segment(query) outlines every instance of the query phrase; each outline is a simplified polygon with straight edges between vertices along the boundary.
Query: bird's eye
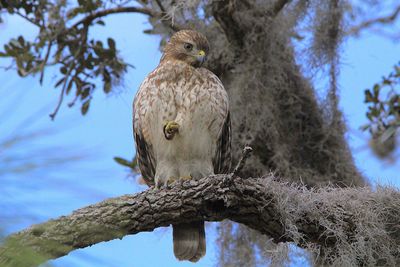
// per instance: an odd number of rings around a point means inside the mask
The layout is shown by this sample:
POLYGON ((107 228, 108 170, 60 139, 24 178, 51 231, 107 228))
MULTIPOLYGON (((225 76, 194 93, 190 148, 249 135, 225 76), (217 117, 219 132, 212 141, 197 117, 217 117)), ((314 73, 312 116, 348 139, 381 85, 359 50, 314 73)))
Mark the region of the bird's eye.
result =
POLYGON ((185 42, 184 47, 187 51, 191 51, 193 49, 193 45, 189 43, 186 43, 185 42))

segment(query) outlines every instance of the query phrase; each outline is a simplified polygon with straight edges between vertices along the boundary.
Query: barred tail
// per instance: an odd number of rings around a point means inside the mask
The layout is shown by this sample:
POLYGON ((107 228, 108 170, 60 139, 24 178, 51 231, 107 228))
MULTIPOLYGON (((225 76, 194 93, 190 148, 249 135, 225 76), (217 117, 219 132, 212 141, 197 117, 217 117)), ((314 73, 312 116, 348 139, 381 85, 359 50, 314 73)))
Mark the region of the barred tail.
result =
POLYGON ((192 262, 196 262, 205 255, 206 251, 205 235, 204 222, 193 222, 195 223, 181 224, 177 225, 173 225, 173 239, 174 251, 175 257, 179 260, 187 260, 192 262))

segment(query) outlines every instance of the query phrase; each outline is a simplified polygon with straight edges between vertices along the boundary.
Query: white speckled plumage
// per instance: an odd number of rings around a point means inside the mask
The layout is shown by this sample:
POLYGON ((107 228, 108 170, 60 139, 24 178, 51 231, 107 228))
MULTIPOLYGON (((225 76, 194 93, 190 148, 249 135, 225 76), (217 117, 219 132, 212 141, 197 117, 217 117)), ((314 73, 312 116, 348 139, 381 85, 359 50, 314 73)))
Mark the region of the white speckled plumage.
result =
POLYGON ((137 94, 134 106, 134 127, 141 131, 147 143, 152 144, 155 162, 155 183, 163 184, 171 177, 177 178, 191 175, 196 178, 214 173, 212 161, 217 149, 217 141, 229 111, 228 96, 220 80, 211 72, 204 68, 194 68, 184 63, 177 61, 168 61, 160 64, 143 82, 137 94), (179 132, 172 141, 165 139, 162 129, 166 121, 175 121, 180 125, 179 132))
MULTIPOLYGON (((208 41, 199 33, 186 30, 175 34, 165 48, 165 52, 158 67, 148 75, 141 85, 134 100, 134 107, 133 122, 138 162, 143 178, 148 185, 162 186, 177 179, 188 178, 196 179, 216 173, 225 173, 229 171, 231 158, 230 153, 230 122, 228 96, 221 82, 215 74, 205 68, 200 67, 205 53, 208 49, 208 41), (172 121, 179 127, 171 137, 165 133, 166 123, 172 121), (194 47, 188 51, 183 48, 189 43, 194 47)), ((180 260, 198 261, 205 253, 205 239, 204 222, 192 222, 187 224, 173 225, 174 254, 180 260)))

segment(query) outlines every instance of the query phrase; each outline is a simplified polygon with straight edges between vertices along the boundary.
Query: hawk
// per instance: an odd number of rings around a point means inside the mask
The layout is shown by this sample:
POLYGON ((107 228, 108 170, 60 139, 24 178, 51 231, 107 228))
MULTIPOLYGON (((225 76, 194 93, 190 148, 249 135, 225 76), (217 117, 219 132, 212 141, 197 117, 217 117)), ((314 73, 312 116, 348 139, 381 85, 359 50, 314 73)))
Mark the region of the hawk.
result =
MULTIPOLYGON (((229 111, 228 95, 218 77, 213 73, 202 66, 209 50, 209 44, 205 36, 196 31, 188 30, 183 30, 174 34, 164 48, 164 52, 157 68, 148 75, 140 86, 133 104, 133 130, 136 143, 137 160, 143 179, 147 185, 159 187, 166 186, 177 180, 188 179, 196 179, 218 173, 226 173, 230 170, 231 158, 231 125, 229 111)), ((173 225, 173 241, 175 257, 180 260, 198 261, 206 253, 204 221, 192 223, 173 225)))

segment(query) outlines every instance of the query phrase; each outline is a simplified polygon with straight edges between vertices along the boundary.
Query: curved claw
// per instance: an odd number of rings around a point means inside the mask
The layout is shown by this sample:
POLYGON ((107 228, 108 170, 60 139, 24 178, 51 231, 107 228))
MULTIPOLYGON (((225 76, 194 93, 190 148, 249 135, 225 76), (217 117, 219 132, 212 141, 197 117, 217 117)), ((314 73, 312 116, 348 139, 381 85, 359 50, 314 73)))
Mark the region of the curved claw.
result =
POLYGON ((179 128, 180 126, 177 122, 173 121, 169 121, 167 122, 166 122, 163 128, 164 135, 167 140, 172 140, 174 138, 175 134, 179 132, 179 128))
POLYGON ((176 180, 177 182, 177 178, 175 177, 170 177, 166 180, 165 184, 166 188, 170 188, 171 184, 175 182, 176 180))
POLYGON ((165 188, 170 188, 170 185, 176 181, 179 180, 175 177, 170 177, 165 180, 160 179, 156 181, 156 185, 154 186, 158 189, 165 188))
POLYGON ((194 178, 190 175, 186 175, 188 176, 181 176, 180 179, 182 181, 187 181, 192 179, 194 178))

